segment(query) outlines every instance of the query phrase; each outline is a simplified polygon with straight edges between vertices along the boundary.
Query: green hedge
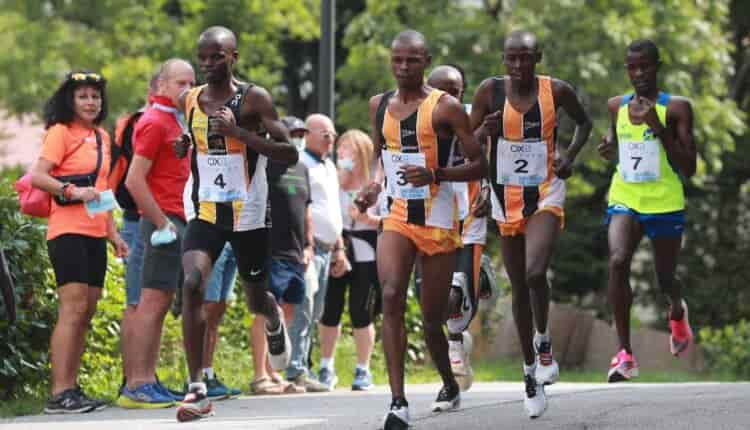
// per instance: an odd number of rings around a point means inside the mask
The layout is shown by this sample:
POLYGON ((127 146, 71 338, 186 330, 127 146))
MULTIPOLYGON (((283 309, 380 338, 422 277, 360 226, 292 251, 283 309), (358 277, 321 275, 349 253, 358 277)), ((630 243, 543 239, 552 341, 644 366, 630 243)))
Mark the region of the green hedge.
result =
POLYGON ((701 329, 699 334, 701 346, 705 353, 706 361, 710 369, 718 373, 730 373, 743 380, 750 380, 750 322, 744 319, 735 324, 716 329, 706 328, 701 329))

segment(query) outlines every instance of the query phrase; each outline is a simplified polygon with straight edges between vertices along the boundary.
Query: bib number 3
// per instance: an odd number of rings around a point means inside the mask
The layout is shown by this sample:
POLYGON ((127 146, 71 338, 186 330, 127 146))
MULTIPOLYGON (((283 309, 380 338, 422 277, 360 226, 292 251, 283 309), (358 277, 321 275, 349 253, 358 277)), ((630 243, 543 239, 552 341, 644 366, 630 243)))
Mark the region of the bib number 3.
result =
POLYGON ((414 165, 422 167, 426 167, 426 159, 424 153, 407 153, 388 151, 383 151, 382 157, 384 169, 387 179, 387 183, 386 192, 389 197, 408 200, 422 200, 429 197, 429 185, 417 187, 410 184, 406 179, 403 169, 406 165, 414 165))

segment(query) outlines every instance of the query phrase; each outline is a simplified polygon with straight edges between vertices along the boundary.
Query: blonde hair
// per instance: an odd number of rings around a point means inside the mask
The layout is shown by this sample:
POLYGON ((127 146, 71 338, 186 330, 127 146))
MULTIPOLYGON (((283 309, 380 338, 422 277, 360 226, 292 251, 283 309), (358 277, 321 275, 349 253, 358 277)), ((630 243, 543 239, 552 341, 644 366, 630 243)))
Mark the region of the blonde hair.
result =
POLYGON ((355 150, 356 158, 355 163, 356 163, 362 166, 362 172, 366 182, 370 177, 370 170, 373 159, 374 146, 372 141, 368 135, 359 129, 353 129, 346 132, 338 138, 338 144, 339 146, 347 144, 351 144, 355 150))

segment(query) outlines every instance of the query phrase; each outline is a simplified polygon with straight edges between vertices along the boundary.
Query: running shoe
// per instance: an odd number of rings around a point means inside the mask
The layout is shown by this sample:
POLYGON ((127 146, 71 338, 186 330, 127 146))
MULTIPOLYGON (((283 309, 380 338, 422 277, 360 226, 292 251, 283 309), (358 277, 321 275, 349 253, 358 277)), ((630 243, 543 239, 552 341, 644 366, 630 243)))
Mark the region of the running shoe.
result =
POLYGON ((68 389, 49 399, 44 409, 44 414, 67 414, 86 413, 95 410, 96 404, 82 395, 82 393, 76 388, 68 389))
POLYGON ((452 287, 451 288, 452 294, 458 295, 457 307, 450 313, 446 324, 448 328, 449 333, 460 333, 467 329, 474 315, 475 311, 469 290, 468 280, 465 274, 461 272, 455 272, 453 275, 452 287))
POLYGON ((457 385, 452 387, 444 386, 440 390, 436 399, 431 406, 431 410, 434 412, 443 412, 456 409, 460 406, 460 390, 457 385))
POLYGON ((461 391, 466 391, 472 386, 474 374, 470 362, 470 356, 473 345, 473 340, 468 331, 463 331, 463 343, 459 343, 449 342, 449 356, 452 370, 461 391))
POLYGON ((625 381, 638 376, 639 370, 637 362, 635 358, 632 354, 628 354, 625 349, 622 349, 612 358, 608 375, 608 382, 611 383, 625 381))
POLYGON ((374 387, 372 380, 372 374, 368 369, 364 369, 357 367, 355 370, 354 378, 351 386, 352 391, 365 391, 369 390, 374 387))
POLYGON ((268 349, 269 362, 274 370, 283 370, 288 366, 290 358, 291 342, 283 320, 283 315, 280 311, 279 315, 280 321, 279 328, 273 332, 269 331, 267 327, 265 329, 266 336, 269 350, 268 349))
POLYGON ((389 412, 385 415, 384 421, 383 430, 407 430, 409 427, 410 419, 409 415, 408 404, 406 400, 399 398, 392 401, 389 412))
POLYGON ((212 404, 210 400, 207 396, 207 389, 204 383, 200 382, 198 383, 191 383, 189 387, 189 391, 180 405, 177 409, 176 417, 179 422, 183 422, 192 421, 208 417, 214 415, 212 404))
POLYGON ((333 391, 338 383, 338 378, 335 369, 331 369, 324 367, 319 370, 318 381, 326 387, 328 391, 333 391))
POLYGON ((105 409, 109 405, 106 401, 99 399, 93 399, 87 396, 79 385, 75 385, 77 386, 74 388, 83 399, 87 400, 92 403, 94 407, 93 411, 97 411, 105 409))
POLYGON ((221 382, 215 374, 215 377, 210 379, 206 377, 204 377, 203 381, 206 385, 207 389, 207 395, 210 400, 219 400, 235 398, 241 394, 241 390, 234 388, 230 388, 221 382))
POLYGON ((131 391, 127 386, 123 387, 116 402, 118 406, 128 409, 151 409, 166 408, 174 406, 175 402, 172 397, 162 391, 163 390, 156 383, 142 384, 131 391))
MULTIPOLYGON (((693 341, 693 332, 690 326, 688 318, 688 308, 684 299, 681 303, 684 313, 681 320, 675 320, 669 319, 669 323, 671 331, 670 340, 670 352, 675 356, 677 356, 686 350, 693 341)), ((670 316, 671 314, 671 307, 670 309, 670 316)))
POLYGON ((536 354, 536 371, 535 376, 538 383, 544 385, 550 385, 555 383, 559 378, 559 365, 553 357, 551 351, 551 341, 538 341, 535 335, 534 343, 534 347, 536 354))
POLYGON ((539 417, 546 411, 547 405, 546 395, 544 389, 544 385, 537 383, 537 379, 533 376, 528 374, 524 376, 525 389, 524 406, 525 410, 530 418, 534 419, 539 417))

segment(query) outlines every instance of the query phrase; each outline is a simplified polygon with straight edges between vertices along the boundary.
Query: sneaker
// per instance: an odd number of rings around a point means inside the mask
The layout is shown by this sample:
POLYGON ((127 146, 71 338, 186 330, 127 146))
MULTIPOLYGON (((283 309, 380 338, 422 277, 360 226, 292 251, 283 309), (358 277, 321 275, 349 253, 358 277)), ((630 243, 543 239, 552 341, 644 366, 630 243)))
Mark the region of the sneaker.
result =
POLYGON ((434 412, 442 412, 457 409, 460 405, 460 391, 458 386, 451 387, 443 386, 439 392, 436 400, 432 404, 430 409, 434 412))
POLYGON ((410 419, 409 415, 408 404, 405 399, 399 399, 401 398, 392 400, 389 412, 384 418, 383 430, 405 430, 409 428, 410 419))
POLYGON ((207 389, 207 395, 210 400, 219 400, 235 398, 241 394, 241 390, 234 388, 230 388, 225 385, 215 376, 215 377, 211 379, 204 377, 203 381, 206 385, 207 389))
POLYGON ((333 391, 338 383, 338 378, 335 369, 324 368, 319 369, 318 379, 320 383, 327 387, 327 391, 333 391))
MULTIPOLYGON (((669 323, 671 331, 670 340, 670 352, 675 356, 677 356, 686 350, 693 341, 693 332, 690 326, 688 318, 688 310, 686 302, 682 300, 681 305, 684 311, 683 318, 680 320, 673 320, 670 318, 669 323)), ((671 308, 670 310, 670 316, 671 314, 671 308)))
POLYGON ((173 390, 169 388, 165 385, 159 380, 158 375, 155 375, 155 383, 162 394, 173 399, 176 402, 180 402, 184 397, 187 390, 187 384, 182 392, 177 390, 173 390))
POLYGON ((94 399, 90 398, 85 394, 80 386, 76 385, 75 389, 80 396, 84 399, 92 403, 94 407, 93 411, 97 411, 105 409, 109 405, 106 401, 99 399, 94 399))
POLYGON ((537 383, 537 378, 531 375, 524 375, 525 388, 524 407, 529 417, 533 419, 540 417, 545 411, 547 407, 547 402, 543 384, 537 383))
POLYGON ((288 380, 298 387, 304 388, 308 392, 325 392, 329 391, 327 386, 308 374, 309 373, 305 371, 296 377, 290 380, 288 380))
POLYGON ((212 404, 210 400, 207 396, 207 391, 205 383, 191 383, 189 387, 190 389, 181 404, 177 409, 176 417, 179 422, 183 422, 196 420, 214 415, 212 404))
POLYGON ((49 399, 44 409, 44 414, 66 414, 85 413, 93 411, 97 405, 83 395, 77 388, 68 389, 49 399))
POLYGON ((172 397, 164 393, 157 383, 150 383, 141 385, 131 391, 126 385, 122 390, 116 402, 118 406, 128 409, 152 409, 165 408, 174 406, 175 402, 172 397))
POLYGON ((452 294, 456 294, 459 298, 457 305, 459 306, 451 312, 446 323, 450 333, 460 333, 467 329, 474 315, 475 309, 469 290, 468 280, 465 274, 461 272, 455 272, 453 275, 452 288, 451 286, 452 294))
POLYGON ((554 359, 551 352, 551 341, 545 341, 538 342, 535 338, 534 343, 534 347, 536 354, 536 371, 535 376, 538 383, 544 385, 550 385, 555 383, 559 378, 559 365, 554 359))
POLYGON ((612 358, 608 375, 608 382, 611 383, 630 380, 630 379, 638 376, 639 372, 639 368, 636 359, 632 354, 628 354, 623 348, 612 358))
POLYGON ((283 314, 279 313, 280 325, 278 329, 273 333, 270 332, 266 326, 265 330, 268 346, 269 362, 274 370, 283 370, 288 366, 290 358, 291 344, 283 319, 283 314))
POLYGON ((471 336, 467 331, 463 331, 463 343, 449 343, 449 356, 452 370, 461 391, 467 391, 473 383, 474 374, 470 364, 470 356, 473 345, 473 341, 471 336))
POLYGON ((354 379, 351 386, 352 391, 365 391, 370 390, 374 386, 372 382, 372 377, 371 373, 368 369, 364 369, 357 367, 355 370, 354 379))

